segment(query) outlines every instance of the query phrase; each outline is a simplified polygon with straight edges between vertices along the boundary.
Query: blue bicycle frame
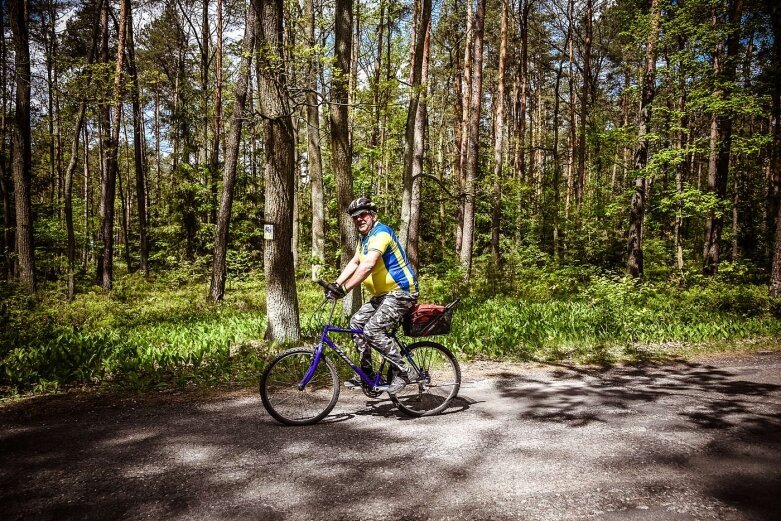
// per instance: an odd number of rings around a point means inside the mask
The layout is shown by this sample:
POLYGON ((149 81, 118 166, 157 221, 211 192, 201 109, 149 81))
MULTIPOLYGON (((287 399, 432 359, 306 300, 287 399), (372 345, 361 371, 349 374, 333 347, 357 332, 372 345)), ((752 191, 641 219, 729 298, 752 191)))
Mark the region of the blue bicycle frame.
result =
MULTIPOLYGON (((317 367, 321 360, 326 345, 336 352, 339 357, 346 362, 363 381, 377 391, 381 390, 380 385, 382 371, 378 371, 373 379, 368 375, 347 356, 329 337, 329 333, 334 332, 364 335, 363 330, 355 329, 350 329, 335 327, 330 325, 336 305, 334 300, 328 320, 322 331, 320 341, 315 348, 313 360, 305 376, 298 385, 299 390, 303 390, 313 377, 317 367)), ((412 364, 415 370, 420 370, 407 355, 407 360, 412 364)), ((405 351, 402 346, 402 355, 406 355, 405 351)))

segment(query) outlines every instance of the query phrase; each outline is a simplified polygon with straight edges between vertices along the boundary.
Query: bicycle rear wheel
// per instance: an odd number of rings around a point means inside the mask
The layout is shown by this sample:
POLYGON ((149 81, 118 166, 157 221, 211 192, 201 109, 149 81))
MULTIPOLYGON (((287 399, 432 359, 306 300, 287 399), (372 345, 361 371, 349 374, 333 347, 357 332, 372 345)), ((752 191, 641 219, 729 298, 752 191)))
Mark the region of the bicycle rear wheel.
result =
POLYGON ((277 355, 269 364, 261 376, 259 390, 263 405, 273 418, 286 425, 308 425, 316 423, 325 417, 334 407, 338 399, 340 389, 338 373, 331 362, 323 356, 317 366, 313 377, 303 390, 299 390, 299 384, 311 366, 314 354, 312 350, 304 348, 293 348, 277 355))
POLYGON ((421 372, 421 380, 407 385, 395 395, 391 395, 392 401, 406 414, 417 417, 437 414, 444 410, 457 395, 460 387, 461 379, 460 367, 453 354, 445 347, 438 343, 430 341, 421 341, 408 346, 409 355, 421 372))

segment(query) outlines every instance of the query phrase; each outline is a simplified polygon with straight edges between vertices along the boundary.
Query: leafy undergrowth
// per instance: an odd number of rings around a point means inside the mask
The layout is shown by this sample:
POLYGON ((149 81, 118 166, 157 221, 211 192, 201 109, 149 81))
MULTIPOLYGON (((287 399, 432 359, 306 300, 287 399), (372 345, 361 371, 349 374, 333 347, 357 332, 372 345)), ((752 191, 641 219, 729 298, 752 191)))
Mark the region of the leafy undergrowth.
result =
MULTIPOLYGON (((266 323, 264 287, 260 276, 246 276, 243 281, 230 283, 223 304, 208 304, 205 299, 207 282, 160 278, 150 282, 136 275, 120 278, 108 295, 96 288, 83 288, 73 303, 65 301, 61 287, 44 288, 32 298, 0 285, 0 396, 53 392, 71 386, 109 386, 132 390, 245 385, 256 382, 268 359, 282 347, 262 341, 266 323)), ((778 350, 781 327, 778 302, 767 298, 766 286, 709 281, 683 288, 670 283, 638 283, 622 278, 564 270, 534 274, 496 295, 496 288, 475 284, 455 314, 452 332, 437 339, 451 347, 461 360, 484 359, 503 361, 568 361, 601 365, 671 359, 723 351, 778 350)), ((299 285, 302 330, 310 343, 329 310, 318 305, 323 301, 318 287, 304 280, 299 285)), ((421 301, 447 302, 455 296, 460 286, 457 274, 424 275, 421 301)), ((336 339, 349 345, 348 338, 336 339)))

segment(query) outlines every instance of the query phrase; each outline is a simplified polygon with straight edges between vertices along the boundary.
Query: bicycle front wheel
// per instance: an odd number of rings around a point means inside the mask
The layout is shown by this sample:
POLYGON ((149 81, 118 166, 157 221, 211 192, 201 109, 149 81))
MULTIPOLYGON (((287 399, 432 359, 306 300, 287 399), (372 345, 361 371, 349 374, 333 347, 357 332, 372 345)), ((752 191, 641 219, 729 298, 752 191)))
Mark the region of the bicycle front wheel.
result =
POLYGON ((323 356, 320 360, 312 378, 303 390, 299 389, 299 385, 313 362, 314 351, 304 348, 293 348, 277 355, 266 368, 261 377, 259 391, 263 405, 273 418, 285 425, 311 425, 323 419, 334 407, 338 399, 340 387, 338 374, 332 363, 323 356))
POLYGON ((395 395, 391 395, 392 401, 405 413, 411 416, 428 416, 437 414, 446 409, 449 403, 457 396, 461 381, 461 374, 459 365, 453 354, 445 347, 438 343, 430 341, 421 341, 408 346, 409 356, 420 371, 421 381, 408 384, 395 395))

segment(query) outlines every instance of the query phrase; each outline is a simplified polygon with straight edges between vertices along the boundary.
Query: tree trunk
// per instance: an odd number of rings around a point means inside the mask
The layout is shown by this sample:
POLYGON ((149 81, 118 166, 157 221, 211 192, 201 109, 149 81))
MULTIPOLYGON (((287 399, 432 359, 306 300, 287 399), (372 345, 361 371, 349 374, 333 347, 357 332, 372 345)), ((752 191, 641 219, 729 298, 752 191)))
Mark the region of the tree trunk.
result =
MULTIPOLYGON (((67 297, 70 302, 75 298, 76 250, 75 235, 73 221, 73 210, 72 201, 73 179, 79 156, 79 142, 82 131, 87 105, 86 99, 81 101, 71 142, 71 156, 64 174, 64 213, 66 225, 67 243, 66 255, 68 263, 67 282, 67 297)), ((88 51, 87 62, 90 66, 94 60, 94 50, 99 34, 100 26, 96 18, 93 28, 92 40, 88 51)), ((88 209, 89 202, 88 195, 88 174, 84 179, 85 193, 84 201, 85 213, 88 209)), ((89 237, 87 222, 89 221, 85 218, 85 237, 89 237)), ((88 67, 87 85, 91 84, 91 74, 88 67)), ((99 9, 103 0, 99 0, 98 10, 99 9)), ((85 162, 86 160, 86 138, 85 140, 85 162)))
POLYGON ((635 182, 635 190, 630 203, 630 213, 627 270, 627 274, 636 278, 642 276, 644 271, 643 260, 643 232, 647 193, 646 167, 648 162, 648 152, 649 144, 647 136, 650 130, 652 104, 655 92, 656 52, 657 37, 659 29, 660 10, 658 0, 652 0, 650 28, 647 41, 646 58, 645 68, 641 90, 641 100, 638 117, 638 145, 635 152, 634 169, 639 174, 635 182))
POLYGON ((479 126, 481 111, 483 43, 485 8, 485 0, 477 0, 472 63, 472 82, 469 101, 470 120, 469 137, 465 175, 465 196, 462 243, 460 256, 461 266, 464 271, 465 283, 469 280, 471 272, 474 236, 475 210, 475 191, 479 165, 478 161, 479 145, 479 126))
MULTIPOLYGON (((772 132, 773 138, 770 155, 770 197, 769 206, 771 210, 775 207, 774 219, 768 219, 769 223, 775 223, 775 233, 772 260, 772 267, 769 288, 769 295, 775 297, 781 297, 781 205, 778 198, 781 193, 781 82, 776 80, 772 96, 772 107, 774 119, 772 132)), ((777 73, 781 73, 781 7, 776 2, 772 10, 772 20, 774 36, 774 65, 777 73)))
POLYGON ((134 168, 139 231, 140 251, 140 260, 139 269, 147 276, 149 272, 148 261, 147 220, 147 204, 145 186, 146 182, 145 177, 146 168, 143 151, 144 147, 143 140, 145 130, 143 122, 143 114, 141 109, 139 87, 136 63, 133 30, 132 3, 127 5, 127 35, 128 57, 128 71, 130 78, 132 99, 133 121, 133 128, 134 168))
POLYGON ((508 0, 502 0, 502 16, 501 20, 497 91, 495 99, 494 130, 494 181, 491 221, 491 255, 495 274, 498 276, 501 262, 500 242, 502 177, 503 166, 504 128, 505 73, 507 54, 507 40, 508 0))
POLYGON ((412 163, 412 188, 410 204, 407 244, 407 253, 410 261, 415 268, 419 269, 419 245, 420 211, 422 184, 424 169, 425 141, 428 118, 427 109, 430 44, 431 25, 429 20, 428 28, 425 34, 425 38, 421 78, 421 93, 416 112, 414 134, 414 141, 412 163))
MULTIPOLYGON (((0 125, 0 193, 2 197, 3 227, 2 240, 3 272, 2 276, 7 279, 12 279, 15 275, 13 256, 15 245, 13 214, 11 202, 12 194, 10 174, 7 168, 8 162, 8 150, 6 144, 7 121, 6 116, 8 103, 7 66, 6 38, 0 38, 0 96, 1 100, 0 125)), ((0 34, 5 34, 5 20, 7 4, 0 2, 0 34)))
POLYGON ((83 214, 84 234, 84 241, 82 257, 82 268, 86 271, 93 245, 93 236, 90 227, 90 211, 93 199, 90 183, 89 152, 89 134, 86 124, 83 128, 84 137, 83 142, 83 192, 84 210, 83 214))
POLYGON ((119 30, 117 45, 117 55, 113 91, 113 105, 110 143, 106 150, 107 166, 104 183, 103 197, 105 213, 102 224, 103 246, 103 265, 101 283, 102 288, 107 291, 112 289, 113 281, 113 267, 114 245, 113 235, 114 217, 115 185, 118 174, 118 155, 122 108, 124 57, 126 38, 127 18, 127 5, 131 0, 122 0, 118 24, 119 30))
POLYGON ((593 0, 586 0, 585 28, 583 58, 583 79, 580 103, 581 109, 579 125, 577 153, 577 170, 575 182, 575 195, 576 203, 579 208, 582 203, 584 195, 586 175, 585 176, 586 150, 586 131, 590 101, 591 83, 591 54, 593 19, 593 0))
MULTIPOLYGON (((330 121, 331 141, 331 166, 335 177, 338 218, 340 229, 341 265, 346 265, 354 255, 357 239, 357 233, 350 218, 345 212, 354 195, 351 168, 352 153, 349 135, 348 106, 349 99, 350 55, 352 44, 352 0, 336 0, 335 9, 335 63, 332 76, 330 121)), ((360 292, 356 288, 344 300, 344 313, 351 314, 360 306, 360 292)))
POLYGON ((215 302, 223 300, 227 275, 226 262, 228 235, 236 177, 241 133, 247 98, 247 93, 251 75, 252 55, 255 47, 256 29, 257 22, 255 18, 257 14, 256 0, 251 0, 247 10, 247 18, 242 46, 242 56, 239 68, 239 75, 236 87, 234 110, 226 150, 222 193, 217 221, 212 268, 212 275, 208 300, 215 302))
POLYGON ((313 282, 319 279, 325 257, 325 222, 323 193, 322 160, 320 144, 320 122, 319 117, 318 82, 320 62, 319 53, 315 52, 316 46, 316 37, 315 33, 316 21, 314 6, 314 0, 305 0, 305 16, 307 24, 308 45, 312 52, 312 56, 308 63, 307 70, 306 114, 307 124, 307 150, 308 170, 311 189, 312 221, 312 242, 311 253, 312 257, 311 276, 313 282))
POLYGON ((283 52, 283 0, 260 0, 257 19, 260 23, 258 39, 260 74, 259 80, 261 113, 264 131, 265 171, 265 223, 274 226, 274 239, 265 241, 264 250, 264 265, 268 323, 265 339, 278 341, 297 340, 299 336, 298 304, 295 281, 294 261, 292 252, 295 185, 295 166, 294 159, 295 139, 285 75, 285 62, 283 52))
POLYGON ((552 148, 553 154, 553 167, 554 171, 553 184, 554 198, 552 243, 554 264, 558 265, 560 260, 560 214, 561 192, 561 160, 559 150, 559 129, 560 107, 560 88, 563 72, 564 60, 561 59, 557 68, 554 95, 553 133, 554 132, 552 148))
POLYGON ((456 252, 460 258, 464 240, 463 236, 464 216, 466 201, 466 168, 469 128, 470 116, 470 103, 472 80, 473 43, 474 35, 474 13, 472 8, 473 4, 472 0, 465 0, 467 9, 466 18, 466 29, 463 64, 463 73, 461 87, 458 92, 461 97, 460 107, 461 115, 460 144, 456 147, 459 154, 457 158, 458 168, 459 205, 457 214, 456 235, 456 252))
POLYGON ((31 76, 28 23, 27 15, 29 7, 28 0, 9 1, 9 20, 12 33, 15 53, 16 88, 16 99, 14 121, 12 171, 13 175, 16 217, 16 253, 18 265, 17 276, 22 286, 30 293, 34 293, 36 289, 35 266, 31 198, 31 160, 32 162, 30 112, 31 76))
MULTIPOLYGON (((418 109, 425 88, 424 84, 426 80, 423 76, 424 63, 425 57, 426 37, 430 26, 431 8, 431 0, 416 0, 415 4, 416 18, 413 43, 414 51, 412 58, 410 80, 410 95, 405 130, 405 145, 403 162, 404 166, 402 184, 403 188, 401 210, 401 226, 399 232, 399 240, 409 255, 416 255, 418 251, 410 252, 409 247, 413 185, 415 174, 419 175, 422 169, 423 143, 425 128, 424 115, 418 109)), ((410 258, 411 262, 416 265, 417 259, 410 258)))
MULTIPOLYGON (((732 113, 714 113, 711 122, 710 153, 708 176, 708 189, 715 194, 717 200, 721 201, 725 198, 729 172, 732 132, 732 113)), ((716 88, 715 97, 722 100, 729 99, 736 72, 736 59, 740 42, 740 31, 739 24, 742 14, 743 0, 733 0, 729 8, 729 17, 730 31, 726 41, 726 54, 718 46, 714 54, 714 75, 719 85, 716 88)), ((715 209, 709 212, 706 221, 704 252, 703 274, 713 276, 717 271, 720 260, 720 244, 723 225, 723 214, 715 209)), ((717 17, 714 10, 714 24, 717 17)))
POLYGON ((210 159, 211 184, 210 188, 212 196, 212 222, 216 222, 217 208, 218 176, 219 169, 220 147, 223 138, 222 119, 222 109, 223 57, 223 5, 222 0, 217 0, 216 25, 216 46, 214 56, 214 66, 215 70, 214 79, 214 105, 213 130, 210 159))
MULTIPOLYGON (((98 242, 97 246, 96 281, 99 285, 103 285, 105 274, 106 262, 113 263, 113 259, 104 260, 105 250, 110 249, 113 256, 113 218, 115 195, 114 181, 109 174, 110 168, 108 159, 109 155, 108 151, 112 148, 111 137, 111 115, 108 103, 102 103, 98 110, 98 121, 100 164, 100 188, 98 242), (108 216, 110 212, 110 223, 108 216)), ((109 60, 109 9, 108 2, 103 2, 100 11, 101 35, 99 58, 99 62, 106 65, 107 71, 109 60)), ((107 72, 102 75, 101 81, 109 82, 110 78, 107 72)))
MULTIPOLYGON (((371 172, 377 172, 379 177, 380 172, 377 171, 376 151, 379 145, 380 125, 382 112, 380 107, 381 95, 381 77, 383 62, 382 58, 383 52, 383 40, 385 20, 385 14, 386 2, 380 2, 380 7, 379 20, 377 26, 377 54, 374 72, 372 77, 373 105, 373 123, 370 136, 369 146, 372 151, 369 166, 371 172)), ((383 163, 381 157, 379 163, 383 163)), ((313 0, 307 0, 308 3, 313 0)))
MULTIPOLYGON (((568 149, 567 174, 567 185, 565 201, 565 224, 569 228, 570 215, 572 202, 575 197, 575 183, 574 179, 575 175, 575 169, 574 167, 577 143, 577 135, 576 124, 577 120, 576 113, 575 75, 574 60, 574 27, 575 23, 574 12, 574 0, 568 0, 568 28, 567 35, 568 57, 568 79, 569 101, 568 149)), ((567 235, 565 232, 564 248, 567 249, 567 235)))
POLYGON ((427 117, 426 99, 428 86, 431 16, 431 0, 423 0, 416 3, 417 19, 413 44, 414 50, 411 71, 411 87, 413 91, 410 98, 410 104, 408 113, 404 164, 403 195, 402 199, 400 239, 412 264, 418 268, 419 262, 419 253, 418 249, 420 197, 424 158, 427 117))

